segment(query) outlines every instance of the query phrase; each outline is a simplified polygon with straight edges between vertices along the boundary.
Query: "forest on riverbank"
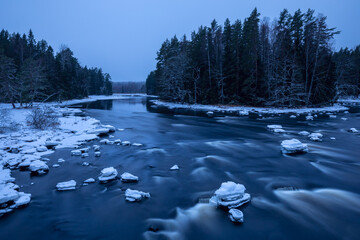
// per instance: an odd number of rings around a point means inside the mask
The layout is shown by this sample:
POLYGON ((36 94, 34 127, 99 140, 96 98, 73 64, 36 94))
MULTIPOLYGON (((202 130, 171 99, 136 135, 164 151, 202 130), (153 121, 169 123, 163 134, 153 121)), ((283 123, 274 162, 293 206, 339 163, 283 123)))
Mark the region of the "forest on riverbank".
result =
POLYGON ((3 29, 0 33, 0 102, 6 102, 14 104, 16 103, 32 105, 33 102, 42 101, 61 101, 71 99, 87 97, 89 95, 112 95, 112 84, 110 75, 103 72, 101 68, 91 68, 81 66, 77 58, 75 58, 73 52, 67 46, 61 46, 60 50, 56 53, 52 47, 44 40, 36 41, 33 32, 30 30, 28 34, 10 33, 3 29))
POLYGON ((326 16, 319 14, 315 16, 315 11, 310 9, 304 13, 299 10, 291 15, 286 9, 281 12, 279 18, 271 22, 268 18, 261 19, 256 7, 245 21, 236 20, 233 24, 227 18, 223 27, 214 20, 209 27, 200 26, 197 31, 192 32, 190 40, 185 36, 179 39, 175 36, 169 40, 165 40, 157 54, 157 62, 156 69, 149 74, 146 81, 147 94, 159 95, 162 100, 173 102, 208 104, 227 104, 238 105, 296 107, 325 105, 333 103, 340 97, 353 96, 358 97, 360 93, 360 45, 354 49, 345 48, 334 52, 332 45, 334 36, 340 32, 326 24, 326 16))

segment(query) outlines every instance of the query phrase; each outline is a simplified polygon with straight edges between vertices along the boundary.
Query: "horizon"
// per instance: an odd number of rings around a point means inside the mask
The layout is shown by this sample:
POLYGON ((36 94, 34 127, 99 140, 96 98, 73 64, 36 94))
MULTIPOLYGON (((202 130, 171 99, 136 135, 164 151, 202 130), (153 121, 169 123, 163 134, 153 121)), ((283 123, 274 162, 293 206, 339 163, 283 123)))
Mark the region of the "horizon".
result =
POLYGON ((304 12, 309 8, 314 9, 317 14, 321 13, 328 17, 328 23, 330 27, 336 27, 341 33, 335 37, 334 49, 346 48, 353 48, 359 44, 360 32, 359 28, 354 28, 352 23, 357 22, 360 18, 357 13, 360 6, 359 1, 349 0, 347 5, 334 0, 313 2, 308 0, 297 3, 293 1, 275 0, 270 3, 263 0, 258 0, 250 2, 227 1, 219 5, 212 1, 198 1, 188 6, 191 1, 181 1, 169 2, 158 0, 150 3, 144 0, 128 3, 113 1, 98 3, 91 1, 78 1, 74 3, 70 1, 52 2, 33 1, 29 2, 23 0, 14 2, 5 2, 0 10, 0 28, 11 32, 28 33, 31 28, 37 40, 45 39, 57 52, 62 44, 68 46, 82 65, 90 67, 100 67, 105 72, 110 74, 113 82, 144 82, 148 74, 155 69, 156 61, 156 53, 164 41, 171 38, 175 35, 179 37, 185 35, 189 37, 191 32, 196 30, 201 26, 209 26, 211 21, 215 18, 221 26, 227 17, 232 23, 237 19, 243 20, 249 16, 252 10, 256 7, 261 14, 260 18, 268 17, 271 21, 278 17, 282 9, 287 8, 291 14, 299 8, 304 12), (19 15, 26 21, 19 21, 19 15), (203 10, 200 14, 199 9, 203 10))

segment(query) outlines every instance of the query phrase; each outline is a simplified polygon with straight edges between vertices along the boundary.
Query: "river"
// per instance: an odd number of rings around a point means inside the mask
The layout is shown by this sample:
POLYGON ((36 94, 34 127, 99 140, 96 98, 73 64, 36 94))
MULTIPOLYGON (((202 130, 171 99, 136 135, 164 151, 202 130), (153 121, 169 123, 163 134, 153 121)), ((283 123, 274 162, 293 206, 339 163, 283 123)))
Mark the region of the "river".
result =
POLYGON ((125 131, 115 131, 114 138, 143 144, 144 147, 107 145, 102 145, 102 157, 95 158, 92 151, 87 159, 70 156, 70 149, 60 149, 50 156, 49 167, 60 158, 67 160, 58 169, 51 168, 47 176, 31 177, 29 173, 16 170, 12 174, 23 192, 32 193, 32 200, 29 206, 0 219, 0 239, 192 239, 357 239, 360 235, 360 135, 347 132, 350 127, 360 128, 360 111, 354 107, 349 113, 338 113, 336 119, 324 114, 311 121, 306 121, 304 115, 292 120, 288 115, 259 117, 249 116, 222 116, 208 117, 203 113, 192 115, 151 108, 146 98, 136 97, 125 100, 106 100, 83 104, 84 111, 88 115, 125 131), (239 225, 231 223, 225 211, 209 206, 206 202, 225 180, 244 184, 253 201, 241 208, 244 214, 244 223, 239 225), (97 183, 79 187, 76 191, 59 192, 55 190, 56 183, 73 179, 80 183, 90 177, 96 178, 102 168, 114 166, 120 173, 129 172, 139 177, 139 183, 124 183, 117 181, 106 184, 97 183), (296 138, 309 145, 309 153, 292 156, 283 155, 280 151, 281 140, 296 138), (149 192, 152 197, 139 203, 125 202, 124 191, 128 188, 149 192), (324 135, 323 142, 314 142, 297 133, 304 130, 310 132, 319 131, 324 135), (267 124, 282 124, 286 134, 275 134, 266 129, 267 124), (168 170, 175 164, 179 165, 180 171, 168 170), (82 166, 83 161, 89 162, 91 166, 82 166))

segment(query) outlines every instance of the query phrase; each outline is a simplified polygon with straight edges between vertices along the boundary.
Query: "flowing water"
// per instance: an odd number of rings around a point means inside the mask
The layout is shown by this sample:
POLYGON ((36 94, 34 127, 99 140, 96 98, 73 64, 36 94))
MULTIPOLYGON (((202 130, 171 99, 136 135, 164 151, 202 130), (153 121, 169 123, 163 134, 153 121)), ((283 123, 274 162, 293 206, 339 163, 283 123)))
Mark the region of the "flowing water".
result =
MULTIPOLYGON (((113 133, 115 138, 144 144, 143 147, 107 145, 102 145, 102 156, 96 159, 91 151, 89 158, 70 157, 70 149, 60 149, 50 156, 50 166, 61 157, 67 160, 58 169, 51 168, 47 175, 39 177, 30 177, 29 172, 13 171, 17 184, 22 186, 21 190, 32 194, 31 204, 0 219, 0 239, 202 239, 360 239, 360 135, 347 132, 350 127, 360 128, 360 109, 353 109, 349 114, 339 113, 336 118, 330 118, 325 113, 312 121, 305 121, 305 115, 291 120, 288 115, 257 117, 216 116, 211 119, 200 112, 195 116, 185 112, 151 108, 146 98, 139 97, 125 100, 109 100, 83 104, 86 114, 108 124, 125 130, 113 133), (244 214, 244 224, 236 225, 230 221, 226 212, 206 204, 207 200, 225 180, 244 184, 253 201, 241 208, 244 214), (140 177, 139 183, 124 183, 117 181, 106 184, 96 183, 79 187, 76 191, 59 192, 55 190, 56 183, 73 179, 80 183, 90 177, 96 178, 102 169, 113 165, 120 174, 126 171, 140 177), (309 145, 309 154, 287 156, 280 153, 281 140, 296 138, 309 145), (139 203, 125 202, 124 191, 128 188, 149 192, 152 197, 139 203), (311 132, 319 131, 324 134, 323 142, 313 142, 296 133, 303 130, 311 132), (283 134, 275 134, 266 129, 267 124, 281 124, 287 132, 283 134), (180 171, 168 170, 175 164, 179 165, 180 171), (90 166, 82 166, 83 161, 90 162, 90 166), (345 122, 341 117, 349 118, 345 122)), ((97 140, 87 145, 98 144, 97 140)))

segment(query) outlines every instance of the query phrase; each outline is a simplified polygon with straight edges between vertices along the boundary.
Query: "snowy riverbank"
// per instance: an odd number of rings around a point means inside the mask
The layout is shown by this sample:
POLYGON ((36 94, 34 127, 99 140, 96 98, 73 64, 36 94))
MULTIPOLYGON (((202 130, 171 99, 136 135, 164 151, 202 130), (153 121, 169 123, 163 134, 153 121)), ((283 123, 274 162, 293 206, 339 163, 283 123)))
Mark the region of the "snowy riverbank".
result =
POLYGON ((335 104, 334 106, 314 108, 275 108, 255 107, 237 106, 215 105, 188 104, 180 103, 174 103, 166 102, 158 100, 150 100, 153 104, 159 107, 165 107, 169 109, 185 109, 201 111, 207 111, 227 113, 238 113, 238 115, 249 115, 250 112, 254 112, 264 114, 287 114, 291 113, 298 114, 306 114, 320 112, 334 112, 345 111, 349 109, 339 104, 335 104))

